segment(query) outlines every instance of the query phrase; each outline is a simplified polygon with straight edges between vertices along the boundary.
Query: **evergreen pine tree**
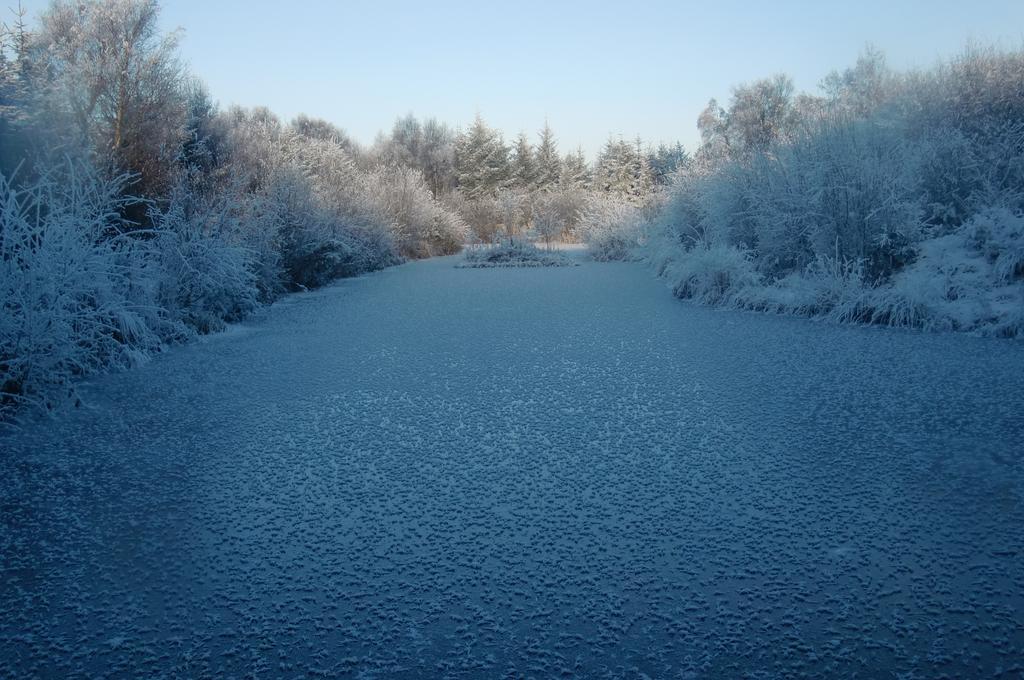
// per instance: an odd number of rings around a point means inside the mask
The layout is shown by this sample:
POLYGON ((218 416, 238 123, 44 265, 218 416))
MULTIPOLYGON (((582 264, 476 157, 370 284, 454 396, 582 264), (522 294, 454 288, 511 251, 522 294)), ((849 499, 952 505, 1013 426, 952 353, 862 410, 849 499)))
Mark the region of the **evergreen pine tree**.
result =
POLYGON ((598 158, 594 174, 593 188, 599 191, 607 193, 628 193, 628 160, 625 156, 624 149, 628 153, 629 147, 620 140, 616 141, 613 137, 609 137, 598 158))
POLYGON ((564 188, 580 188, 585 189, 590 187, 591 181, 590 171, 582 148, 577 148, 577 150, 566 155, 563 160, 560 181, 560 186, 564 188))
POLYGON ((654 182, 650 164, 648 160, 648 155, 643 148, 641 137, 637 136, 630 154, 631 179, 630 196, 637 198, 645 196, 652 190, 654 182))
POLYGON ((648 162, 651 168, 653 178, 655 185, 664 185, 668 184, 673 174, 679 169, 686 166, 690 161, 690 157, 681 144, 677 141, 674 145, 668 146, 660 143, 656 151, 648 152, 648 162))
POLYGON ((638 199, 649 193, 653 186, 653 177, 646 153, 639 138, 633 143, 618 139, 610 138, 601 153, 595 171, 594 188, 607 193, 616 194, 633 199, 638 199))
POLYGON ((537 176, 537 169, 533 151, 525 133, 520 133, 517 139, 512 165, 511 178, 513 186, 518 189, 529 190, 535 187, 537 176))
POLYGON ((456 169, 459 186, 468 197, 475 198, 492 194, 508 183, 511 172, 508 149, 498 133, 487 126, 482 117, 478 114, 471 128, 459 137, 456 147, 456 169))
POLYGON ((541 134, 541 139, 536 152, 537 178, 536 184, 539 189, 552 189, 557 186, 561 173, 561 158, 558 153, 556 143, 553 132, 546 121, 541 134))

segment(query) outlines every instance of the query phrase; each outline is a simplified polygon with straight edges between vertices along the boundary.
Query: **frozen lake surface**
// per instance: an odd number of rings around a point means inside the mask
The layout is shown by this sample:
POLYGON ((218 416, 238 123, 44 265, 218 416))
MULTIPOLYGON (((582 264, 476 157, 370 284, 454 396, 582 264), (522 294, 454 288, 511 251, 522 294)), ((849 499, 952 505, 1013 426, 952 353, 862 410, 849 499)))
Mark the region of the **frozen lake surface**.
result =
POLYGON ((448 258, 413 263, 283 301, 241 327, 161 356, 138 370, 93 380, 84 389, 87 407, 0 440, 0 677, 337 677, 862 677, 1023 677, 1024 667, 1024 343, 829 325, 791 318, 713 310, 678 302, 639 264, 597 264, 551 269, 456 269, 448 258))

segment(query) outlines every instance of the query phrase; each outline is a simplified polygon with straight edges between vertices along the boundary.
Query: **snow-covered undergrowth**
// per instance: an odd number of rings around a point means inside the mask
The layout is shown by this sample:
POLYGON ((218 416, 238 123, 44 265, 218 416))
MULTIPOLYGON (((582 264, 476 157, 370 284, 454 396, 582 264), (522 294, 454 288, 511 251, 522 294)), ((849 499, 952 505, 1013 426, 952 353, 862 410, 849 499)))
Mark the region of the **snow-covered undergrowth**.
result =
POLYGON ((107 367, 130 366, 158 348, 164 339, 185 329, 166 316, 156 303, 153 246, 149 241, 125 237, 118 212, 127 199, 120 198, 123 181, 100 182, 86 166, 75 166, 64 176, 45 176, 30 187, 19 191, 0 175, 0 418, 25 405, 52 406, 71 394, 71 379, 107 367))
POLYGON ((591 258, 597 261, 610 261, 631 259, 633 250, 641 243, 643 230, 641 211, 634 205, 626 201, 609 198, 592 198, 586 205, 582 212, 582 231, 591 258))
POLYGON ((457 264, 457 268, 515 268, 576 266, 577 263, 560 251, 542 249, 527 242, 513 241, 495 247, 467 250, 462 261, 457 264))
POLYGON ((612 224, 596 230, 590 240, 596 252, 619 259, 644 257, 679 297, 715 305, 937 331, 964 331, 1003 337, 1024 336, 1024 52, 970 51, 925 75, 888 73, 877 54, 864 56, 855 69, 831 77, 832 89, 812 107, 801 109, 784 79, 773 79, 738 88, 728 110, 711 103, 700 123, 704 140, 694 162, 676 175, 653 218, 638 220, 630 214, 612 215, 612 224), (774 105, 777 118, 767 122, 750 112, 766 102, 774 105))
POLYGON ((966 331, 1003 337, 1024 337, 1024 216, 994 209, 977 216, 949 235, 920 242, 914 261, 887 279, 872 283, 865 276, 865 261, 821 256, 798 271, 773 280, 758 271, 752 254, 729 245, 698 245, 687 250, 664 242, 652 244, 646 252, 650 263, 678 297, 703 303, 742 309, 820 317, 837 322, 854 322, 939 331, 966 331))
POLYGON ((0 173, 0 421, 5 421, 27 407, 49 410, 74 400, 76 379, 98 372, 137 365, 168 345, 224 328, 290 289, 316 286, 400 262, 393 243, 383 231, 331 222, 316 203, 299 204, 293 191, 285 202, 270 194, 241 201, 229 193, 205 199, 181 189, 174 191, 163 208, 130 196, 127 176, 105 179, 90 162, 68 161, 63 164, 36 167, 37 177, 17 184, 0 173), (148 227, 142 228, 124 218, 124 214, 148 203, 148 227))

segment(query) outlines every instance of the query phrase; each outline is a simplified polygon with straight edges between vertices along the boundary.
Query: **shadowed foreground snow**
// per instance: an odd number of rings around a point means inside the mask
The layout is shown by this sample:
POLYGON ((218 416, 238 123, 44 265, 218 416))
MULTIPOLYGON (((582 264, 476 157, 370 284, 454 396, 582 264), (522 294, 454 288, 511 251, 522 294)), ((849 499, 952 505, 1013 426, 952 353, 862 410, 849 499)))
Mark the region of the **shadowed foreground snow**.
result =
POLYGON ((1024 346, 1016 342, 833 326, 789 318, 710 310, 679 302, 637 264, 587 264, 572 268, 459 270, 451 258, 409 264, 287 300, 248 325, 158 358, 140 370, 98 379, 85 388, 90 407, 55 422, 42 422, 0 442, 0 677, 28 675, 474 677, 776 677, 840 675, 866 677, 1020 677, 1024 672, 1024 477, 1020 452, 1024 421, 1024 346))

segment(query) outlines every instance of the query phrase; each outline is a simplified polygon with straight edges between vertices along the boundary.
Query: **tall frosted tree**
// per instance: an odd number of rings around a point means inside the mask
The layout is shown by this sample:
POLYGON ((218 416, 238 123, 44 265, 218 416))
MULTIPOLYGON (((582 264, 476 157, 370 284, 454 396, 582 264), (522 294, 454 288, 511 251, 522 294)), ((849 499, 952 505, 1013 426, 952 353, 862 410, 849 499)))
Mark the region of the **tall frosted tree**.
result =
POLYGON ((508 183, 511 173, 508 149, 498 132, 490 128, 479 114, 469 130, 460 136, 456 144, 455 155, 455 162, 459 188, 469 197, 474 198, 493 194, 508 183))
POLYGON ((639 198, 647 194, 653 186, 653 180, 647 156, 642 147, 642 141, 638 138, 632 143, 619 139, 610 138, 599 156, 594 175, 594 188, 600 191, 632 199, 639 198))
POLYGON ((788 76, 780 74, 773 77, 756 81, 752 84, 739 87, 734 90, 726 122, 733 132, 732 139, 738 141, 744 154, 756 151, 763 151, 776 141, 781 141, 790 137, 796 125, 794 102, 794 84, 788 76))
POLYGON ((623 157, 621 140, 616 140, 612 137, 609 137, 597 158, 594 175, 594 189, 601 192, 610 193, 622 192, 628 185, 624 177, 623 157))
POLYGON ((424 121, 422 128, 422 142, 420 150, 420 167, 429 186, 435 197, 449 192, 453 190, 457 181, 455 169, 455 147, 456 135, 451 127, 435 118, 429 118, 424 121))
POLYGON ((183 141, 178 163, 188 174, 194 190, 201 192, 213 188, 208 186, 221 163, 224 150, 224 133, 216 121, 218 114, 217 108, 205 86, 197 80, 193 80, 188 87, 188 104, 183 141))
POLYGON ((29 79, 29 65, 28 50, 30 37, 24 20, 27 11, 19 7, 15 12, 15 17, 12 27, 0 21, 0 172, 10 174, 19 164, 25 153, 26 140, 22 138, 21 130, 28 123, 29 79))
POLYGON ((644 149, 642 140, 638 135, 634 142, 630 162, 632 181, 629 194, 633 197, 641 197, 647 195, 653 189, 654 179, 648 154, 644 149))
POLYGON ((426 119, 422 123, 411 114, 396 120, 390 135, 378 138, 374 151, 378 162, 399 166, 412 167, 420 171, 435 197, 451 191, 455 184, 454 154, 455 134, 450 127, 433 118, 426 119))
POLYGON ((537 175, 537 168, 533 150, 525 133, 520 133, 517 138, 512 164, 512 183, 516 188, 525 189, 532 189, 536 183, 537 175))
POLYGON ((728 110, 722 108, 715 99, 711 100, 697 120, 702 142, 697 159, 706 165, 713 167, 727 160, 747 158, 756 153, 765 151, 774 143, 792 138, 799 123, 797 101, 792 80, 783 74, 734 88, 728 110))
POLYGON ((346 132, 334 124, 322 119, 313 117, 303 114, 299 114, 290 122, 290 128, 296 133, 306 138, 334 142, 354 153, 358 150, 355 142, 350 138, 346 132))
POLYGON ((689 165, 689 156, 681 144, 677 142, 673 145, 659 144, 658 148, 648 153, 648 160, 653 180, 656 185, 664 185, 668 184, 672 175, 678 170, 689 165))
POLYGON ((549 124, 545 121, 545 125, 541 132, 540 142, 536 154, 537 175, 536 186, 541 189, 552 189, 557 186, 561 173, 561 158, 558 152, 555 138, 549 124))
POLYGON ((561 188, 580 188, 585 189, 590 187, 591 183, 591 173, 582 148, 577 148, 576 151, 566 154, 563 160, 560 181, 561 188))
POLYGON ((726 111, 713 97, 698 117, 697 125, 701 138, 701 144, 698 150, 697 158, 703 166, 714 166, 728 159, 731 145, 726 111))
POLYGON ((419 167, 420 163, 419 159, 423 140, 423 129, 417 118, 412 113, 396 119, 389 135, 380 134, 375 143, 373 154, 377 162, 394 166, 419 167))
POLYGON ((112 3, 99 0, 55 0, 43 15, 33 52, 39 55, 50 82, 49 103, 55 114, 66 119, 98 154, 109 157, 123 169, 140 174, 141 182, 135 189, 150 195, 165 190, 175 180, 171 174, 183 140, 188 100, 183 90, 183 69, 176 52, 178 33, 162 34, 159 29, 159 5, 157 0, 120 0, 112 3))
POLYGON ((888 67, 884 53, 869 45, 862 53, 854 66, 841 72, 833 70, 823 81, 821 85, 830 103, 839 109, 860 117, 869 115, 878 109, 893 90, 895 78, 888 67))

